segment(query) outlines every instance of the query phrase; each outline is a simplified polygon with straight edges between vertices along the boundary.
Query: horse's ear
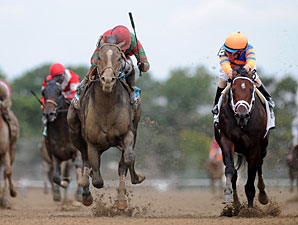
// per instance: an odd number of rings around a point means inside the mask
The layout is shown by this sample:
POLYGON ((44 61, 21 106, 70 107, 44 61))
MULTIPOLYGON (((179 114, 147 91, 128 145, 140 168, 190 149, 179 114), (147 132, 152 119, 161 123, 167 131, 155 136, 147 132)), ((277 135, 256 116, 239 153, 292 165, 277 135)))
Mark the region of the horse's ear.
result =
POLYGON ((120 49, 125 45, 126 41, 125 40, 120 43, 117 45, 121 48, 120 49))
POLYGON ((101 48, 99 47, 102 46, 104 44, 104 40, 103 36, 101 36, 97 44, 97 49, 101 48))

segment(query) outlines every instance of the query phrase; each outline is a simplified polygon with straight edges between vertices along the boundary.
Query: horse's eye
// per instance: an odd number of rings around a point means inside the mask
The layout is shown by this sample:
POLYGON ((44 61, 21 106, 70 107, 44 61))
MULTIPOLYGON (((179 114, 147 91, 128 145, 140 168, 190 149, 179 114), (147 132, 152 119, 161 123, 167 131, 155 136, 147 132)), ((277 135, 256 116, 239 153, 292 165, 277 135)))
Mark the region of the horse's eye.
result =
POLYGON ((42 95, 44 98, 45 94, 45 90, 42 91, 42 95))
POLYGON ((119 60, 118 61, 120 62, 121 61, 121 57, 117 59, 119 60))

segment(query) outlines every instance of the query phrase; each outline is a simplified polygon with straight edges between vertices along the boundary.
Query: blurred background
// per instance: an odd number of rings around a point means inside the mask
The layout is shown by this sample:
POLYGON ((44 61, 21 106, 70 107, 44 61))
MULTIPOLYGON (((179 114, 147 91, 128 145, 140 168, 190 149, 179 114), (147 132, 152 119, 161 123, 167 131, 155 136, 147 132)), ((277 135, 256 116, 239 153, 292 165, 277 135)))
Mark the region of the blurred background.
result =
MULTIPOLYGON (((298 34, 298 3, 288 0, 282 1, 261 1, 253 0, 248 2, 231 0, 223 1, 218 0, 204 1, 151 1, 141 5, 141 1, 116 2, 118 7, 114 7, 103 1, 62 1, 54 0, 49 2, 33 1, 0 1, 0 27, 1 31, 0 54, 0 77, 10 83, 12 89, 13 111, 20 122, 21 134, 18 143, 13 175, 14 179, 27 179, 40 180, 44 177, 39 150, 42 138, 41 127, 42 112, 39 103, 30 92, 32 90, 40 96, 42 82, 48 74, 51 63, 59 62, 75 72, 82 78, 88 70, 91 57, 100 34, 120 23, 131 28, 127 12, 133 12, 138 37, 145 49, 151 67, 150 71, 137 78, 137 85, 142 91, 142 102, 143 114, 139 125, 136 149, 137 162, 136 167, 151 179, 202 179, 207 177, 206 164, 213 135, 212 117, 211 110, 216 89, 219 66, 217 53, 229 33, 240 30, 247 35, 250 43, 255 47, 257 58, 258 73, 275 100, 276 129, 271 132, 268 153, 264 163, 264 179, 287 178, 286 156, 291 145, 291 123, 297 112, 298 96, 297 92, 298 74, 297 40, 298 34)), ((103 154, 103 179, 118 179, 117 171, 120 152, 114 148, 103 154)))

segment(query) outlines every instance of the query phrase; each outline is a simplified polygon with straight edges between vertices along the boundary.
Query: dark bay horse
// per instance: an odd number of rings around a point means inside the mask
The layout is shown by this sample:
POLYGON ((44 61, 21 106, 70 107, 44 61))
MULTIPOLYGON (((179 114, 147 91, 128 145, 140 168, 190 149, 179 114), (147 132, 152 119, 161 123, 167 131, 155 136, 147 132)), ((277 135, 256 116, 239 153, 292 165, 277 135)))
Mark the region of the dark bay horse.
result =
MULTIPOLYGON (((47 83, 42 93, 45 100, 44 116, 47 122, 47 134, 45 138, 46 148, 51 161, 49 162, 53 167, 53 182, 58 185, 64 188, 67 188, 70 181, 68 175, 62 179, 60 178, 61 172, 61 163, 70 160, 78 160, 77 168, 81 168, 82 172, 82 165, 80 157, 80 154, 76 148, 72 143, 70 138, 68 125, 67 122, 67 113, 69 106, 69 102, 65 99, 63 94, 61 85, 54 80, 47 81, 47 83)), ((79 184, 82 178, 80 177, 82 174, 77 173, 77 179, 79 184)))
POLYGON ((290 186, 290 191, 292 192, 294 189, 294 183, 296 179, 297 194, 298 192, 298 145, 296 145, 293 150, 293 152, 291 152, 287 160, 287 164, 289 168, 290 186))
POLYGON ((118 172, 120 179, 118 194, 117 206, 120 210, 126 208, 127 204, 125 196, 125 177, 129 168, 132 184, 137 184, 142 182, 146 178, 141 174, 137 174, 134 167, 135 161, 134 149, 136 141, 137 128, 141 113, 141 108, 137 107, 135 111, 130 103, 129 94, 122 82, 120 78, 121 70, 121 59, 122 55, 121 48, 122 42, 118 45, 110 43, 102 43, 99 48, 98 63, 91 74, 91 84, 81 102, 81 106, 79 111, 74 109, 71 104, 68 114, 68 123, 70 127, 71 135, 73 141, 76 147, 81 150, 84 167, 83 180, 83 204, 87 206, 92 204, 93 200, 92 196, 89 190, 89 175, 91 175, 93 187, 102 188, 104 184, 100 171, 101 158, 101 154, 111 147, 117 147, 122 153, 121 159, 119 163, 118 172))
POLYGON ((268 133, 265 137, 266 131, 267 116, 263 106, 259 98, 256 94, 253 80, 252 79, 253 73, 240 69, 233 70, 233 79, 231 83, 230 92, 225 94, 223 97, 222 104, 220 110, 218 126, 214 126, 215 136, 222 150, 225 168, 226 184, 224 192, 224 202, 226 203, 234 201, 234 204, 240 204, 238 197, 236 188, 237 174, 234 164, 234 152, 238 153, 244 156, 247 162, 247 168, 248 178, 245 187, 245 191, 248 202, 248 207, 253 207, 253 200, 255 196, 255 188, 254 183, 257 171, 258 175, 259 202, 266 205, 268 201, 262 174, 262 168, 263 160, 266 155, 268 142, 268 133))
POLYGON ((0 206, 3 199, 4 201, 6 197, 7 187, 7 181, 9 182, 9 186, 10 194, 11 197, 16 197, 17 193, 13 184, 12 179, 12 164, 13 164, 16 152, 16 143, 18 139, 19 135, 19 125, 17 119, 13 113, 12 111, 8 110, 9 115, 10 119, 14 120, 13 125, 15 127, 9 127, 8 123, 4 120, 2 115, 4 110, 2 105, 0 102, 0 171, 2 166, 4 166, 4 171, 3 175, 4 179, 4 186, 2 190, 0 185, 0 195, 1 193, 0 200, 1 198, 0 206))

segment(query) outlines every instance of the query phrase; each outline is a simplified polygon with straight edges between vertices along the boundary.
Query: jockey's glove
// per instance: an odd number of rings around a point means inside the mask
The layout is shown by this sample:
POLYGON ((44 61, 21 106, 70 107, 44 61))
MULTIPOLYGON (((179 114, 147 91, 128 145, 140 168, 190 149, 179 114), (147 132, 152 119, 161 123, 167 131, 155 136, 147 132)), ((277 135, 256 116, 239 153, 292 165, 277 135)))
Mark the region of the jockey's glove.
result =
POLYGON ((144 71, 144 66, 145 68, 144 62, 138 62, 137 64, 140 71, 144 71))

